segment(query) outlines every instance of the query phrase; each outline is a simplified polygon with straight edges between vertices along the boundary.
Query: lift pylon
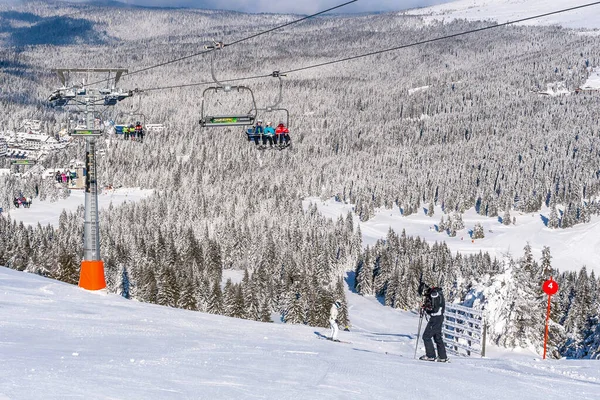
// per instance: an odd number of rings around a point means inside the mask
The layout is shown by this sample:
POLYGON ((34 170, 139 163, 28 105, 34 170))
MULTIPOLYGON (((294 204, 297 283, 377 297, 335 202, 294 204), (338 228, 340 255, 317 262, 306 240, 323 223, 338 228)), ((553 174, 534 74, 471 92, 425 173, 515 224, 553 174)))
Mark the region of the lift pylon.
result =
POLYGON ((86 170, 85 189, 84 234, 84 252, 80 272, 79 286, 88 290, 100 290, 106 287, 104 271, 104 264, 101 258, 100 248, 98 206, 97 166, 96 159, 96 138, 102 134, 105 126, 97 126, 95 107, 100 106, 109 107, 126 98, 131 96, 134 92, 118 90, 116 86, 123 73, 127 73, 128 69, 96 68, 90 69, 57 69, 52 71, 57 73, 63 86, 52 93, 48 100, 59 106, 67 106, 74 107, 85 114, 85 128, 77 127, 68 131, 70 136, 82 138, 86 141, 86 149, 85 166, 86 170), (70 86, 66 78, 72 74, 86 73, 88 80, 91 74, 109 73, 109 79, 104 81, 110 84, 106 87, 100 88, 87 86, 85 80, 80 84, 70 86))

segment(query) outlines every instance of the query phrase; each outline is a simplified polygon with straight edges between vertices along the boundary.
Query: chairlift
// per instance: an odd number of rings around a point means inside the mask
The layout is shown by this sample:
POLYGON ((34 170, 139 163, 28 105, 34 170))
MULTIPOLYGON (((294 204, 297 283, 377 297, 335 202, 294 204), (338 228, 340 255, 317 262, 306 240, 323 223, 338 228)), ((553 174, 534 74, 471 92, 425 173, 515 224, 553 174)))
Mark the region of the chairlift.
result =
POLYGON ((224 48, 223 42, 215 42, 213 46, 205 46, 206 49, 211 49, 211 73, 213 81, 217 85, 206 88, 203 92, 201 104, 201 117, 199 122, 202 127, 218 127, 241 126, 253 125, 256 119, 257 111, 256 103, 253 91, 248 86, 235 86, 223 85, 216 77, 214 70, 214 57, 215 51, 224 48), (236 92, 238 93, 249 92, 252 103, 252 109, 246 114, 239 113, 231 114, 211 114, 205 110, 205 106, 206 94, 213 91, 215 95, 222 91, 225 93, 236 92))
MULTIPOLYGON (((281 71, 274 71, 271 76, 279 79, 279 91, 277 99, 275 100, 273 104, 264 108, 256 109, 256 115, 259 111, 266 114, 277 113, 285 113, 285 127, 289 130, 289 111, 285 108, 279 106, 282 101, 283 83, 282 76, 287 76, 279 72, 281 71)), ((248 128, 245 132, 249 141, 256 140, 257 138, 262 139, 263 134, 254 132, 256 131, 252 128, 248 128)), ((284 148, 288 146, 281 146, 280 144, 279 148, 284 148)), ((281 118, 275 119, 281 122, 281 118)))
MULTIPOLYGON (((71 124, 71 117, 70 119, 71 112, 67 112, 67 119, 66 128, 68 136, 79 137, 96 137, 100 136, 104 133, 104 129, 105 125, 102 116, 102 114, 98 112, 94 112, 94 121, 99 120, 100 122, 100 128, 95 127, 98 124, 94 124, 94 127, 85 127, 78 123, 73 126, 71 124)), ((73 114, 86 113, 83 111, 77 111, 73 114)))
POLYGON ((54 90, 47 100, 57 107, 63 107, 68 104, 68 102, 76 97, 75 91, 69 88, 64 87, 54 90))
POLYGON ((36 160, 32 159, 12 159, 10 162, 11 165, 22 166, 31 166, 36 164, 37 162, 36 160))
POLYGON ((132 136, 133 141, 143 142, 143 139, 146 133, 146 115, 140 111, 141 105, 141 95, 138 102, 137 107, 128 111, 121 111, 117 116, 120 121, 122 120, 124 116, 129 116, 129 120, 124 123, 113 124, 114 133, 117 135, 123 135, 123 138, 129 139, 131 132, 124 131, 125 128, 129 128, 135 122, 135 126, 141 125, 142 129, 140 132, 136 131, 132 136), (135 140, 137 134, 138 136, 139 140, 135 140))

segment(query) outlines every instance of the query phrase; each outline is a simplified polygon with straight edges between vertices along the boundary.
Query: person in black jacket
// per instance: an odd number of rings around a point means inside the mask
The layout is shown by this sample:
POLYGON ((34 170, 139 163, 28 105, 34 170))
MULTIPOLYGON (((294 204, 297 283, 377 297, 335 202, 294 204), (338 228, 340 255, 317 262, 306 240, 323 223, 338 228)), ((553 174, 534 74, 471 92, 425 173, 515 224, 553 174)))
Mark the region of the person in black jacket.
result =
POLYGON ((424 285, 418 289, 424 296, 423 311, 429 315, 429 320, 422 336, 423 341, 425 346, 426 354, 420 357, 420 360, 446 362, 448 361, 444 342, 443 341, 442 329, 444 318, 445 302, 441 288, 431 287, 424 285), (437 359, 436 352, 434 348, 433 342, 435 342, 437 349, 437 359))

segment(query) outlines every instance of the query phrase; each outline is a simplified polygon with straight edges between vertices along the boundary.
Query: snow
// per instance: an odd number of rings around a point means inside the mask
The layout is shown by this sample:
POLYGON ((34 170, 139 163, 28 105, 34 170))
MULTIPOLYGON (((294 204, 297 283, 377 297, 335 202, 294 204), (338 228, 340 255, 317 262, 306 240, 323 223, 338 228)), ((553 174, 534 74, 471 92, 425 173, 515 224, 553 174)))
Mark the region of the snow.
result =
POLYGON ((597 399, 600 364, 591 361, 569 360, 541 360, 527 351, 513 352, 492 348, 488 350, 489 358, 453 358, 450 365, 413 360, 418 317, 414 314, 381 306, 375 298, 348 293, 349 314, 353 325, 350 332, 340 331, 340 339, 351 342, 347 344, 316 340, 316 333, 328 334, 328 329, 296 325, 260 323, 130 301, 113 294, 88 292, 68 284, 0 267, 0 302, 3 317, 0 322, 0 399, 51 399, 78 398, 109 399, 371 399, 454 399, 481 398, 490 399, 523 398, 534 399, 597 399))
MULTIPOLYGON (((593 3, 588 0, 458 0, 434 6, 412 10, 401 14, 426 15, 425 21, 438 20, 450 21, 456 19, 479 20, 492 20, 503 23, 573 7, 593 3)), ((524 22, 527 25, 560 25, 567 28, 595 29, 600 28, 600 5, 593 6, 524 22)))
MULTIPOLYGON (((83 206, 85 201, 85 192, 82 190, 71 190, 71 195, 67 198, 52 202, 48 200, 42 201, 36 201, 35 197, 30 208, 10 209, 10 218, 28 225, 37 225, 38 221, 43 226, 49 224, 58 228, 59 218, 62 210, 75 211, 79 205, 83 206)), ((111 203, 115 206, 128 202, 133 202, 149 196, 154 191, 145 189, 133 188, 119 188, 117 189, 105 190, 98 195, 98 205, 100 210, 109 207, 111 203)))
POLYGON ((548 83, 547 86, 547 90, 545 91, 541 91, 538 93, 549 95, 553 97, 564 95, 570 95, 571 91, 566 88, 565 83, 564 81, 560 81, 558 82, 548 83))
POLYGON ((430 86, 429 85, 425 85, 427 86, 423 86, 414 88, 408 90, 408 94, 410 95, 418 92, 427 90, 430 86))
POLYGON ((596 69, 590 73, 590 74, 587 80, 581 87, 585 90, 596 90, 600 89, 600 71, 596 69))
MULTIPOLYGON (((409 216, 402 216, 398 207, 391 209, 378 209, 374 217, 365 222, 359 222, 358 216, 354 215, 354 223, 360 223, 364 246, 373 245, 379 239, 385 238, 390 227, 399 234, 405 229, 407 236, 419 236, 430 244, 444 241, 453 253, 470 254, 489 252, 491 256, 500 259, 508 253, 515 259, 523 256, 523 250, 527 243, 531 244, 533 256, 539 260, 544 246, 549 247, 552 258, 552 266, 562 271, 578 271, 585 265, 588 271, 594 270, 596 274, 600 274, 600 216, 594 216, 590 223, 578 224, 571 228, 563 229, 550 229, 545 226, 542 217, 548 218, 550 211, 544 207, 540 212, 526 214, 510 212, 516 219, 516 225, 503 225, 498 219, 481 216, 472 209, 466 211, 463 216, 465 228, 457 232, 456 238, 437 232, 436 227, 443 215, 446 222, 449 217, 442 213, 442 208, 435 206, 433 218, 426 216, 424 210, 409 216), (483 239, 471 240, 469 233, 478 221, 483 226, 485 235, 483 239)), ((325 216, 335 220, 340 215, 344 216, 353 209, 353 205, 337 202, 333 199, 323 201, 316 196, 304 200, 305 208, 312 202, 316 204, 319 211, 325 216)))

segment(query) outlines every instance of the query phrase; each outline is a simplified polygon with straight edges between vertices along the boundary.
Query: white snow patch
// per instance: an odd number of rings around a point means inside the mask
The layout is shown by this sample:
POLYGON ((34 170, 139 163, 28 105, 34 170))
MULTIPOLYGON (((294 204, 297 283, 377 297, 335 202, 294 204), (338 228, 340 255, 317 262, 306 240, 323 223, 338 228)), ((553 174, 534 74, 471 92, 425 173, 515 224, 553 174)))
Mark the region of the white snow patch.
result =
MULTIPOLYGON (((540 260, 543 246, 549 246, 552 257, 552 266, 562 271, 578 271, 585 265, 588 271, 594 270, 596 274, 600 274, 600 216, 593 216, 590 223, 579 224, 567 229, 548 229, 542 219, 548 217, 550 213, 547 207, 536 213, 526 214, 511 211, 511 215, 516 218, 516 225, 503 225, 498 219, 479 215, 474 208, 467 210, 463 215, 464 229, 457 231, 456 237, 451 237, 445 233, 437 232, 436 227, 442 216, 446 222, 449 216, 444 214, 439 206, 435 206, 433 217, 427 217, 422 207, 415 215, 403 216, 397 206, 392 209, 377 209, 374 217, 365 222, 360 222, 364 246, 375 244, 377 240, 385 238, 390 227, 399 235, 404 228, 408 236, 418 236, 431 244, 444 241, 453 253, 475 254, 481 251, 490 253, 491 257, 501 259, 507 252, 515 259, 523 256, 523 250, 527 243, 531 244, 533 256, 540 260), (483 239, 472 240, 469 234, 477 222, 483 226, 485 235, 483 239)), ((306 209, 311 202, 316 204, 321 214, 334 220, 340 215, 346 216, 348 212, 353 212, 355 206, 330 199, 324 201, 317 197, 305 198, 303 204, 306 209)), ((354 214, 354 220, 357 225, 360 218, 354 214)))
POLYGON ((411 95, 418 92, 424 91, 428 89, 429 89, 430 85, 426 85, 428 86, 423 86, 415 88, 409 89, 408 90, 408 94, 411 95))
MULTIPOLYGON (((11 209, 9 214, 11 218, 18 222, 21 221, 26 225, 37 225, 38 221, 43 226, 49 224, 55 227, 58 227, 60 215, 63 209, 69 211, 75 211, 77 207, 85 204, 85 193, 81 190, 72 190, 71 195, 67 198, 52 202, 48 200, 42 201, 38 201, 34 198, 30 208, 25 208, 11 209)), ((153 191, 144 189, 134 188, 119 188, 117 189, 105 190, 98 195, 98 201, 99 209, 104 209, 110 206, 111 202, 115 207, 126 202, 134 202, 149 196, 153 193, 153 191)))
MULTIPOLYGON (((451 21, 456 19, 479 20, 491 20, 501 23, 518 20, 533 16, 591 3, 589 0, 458 0, 430 7, 416 9, 399 13, 411 15, 422 15, 427 23, 436 20, 451 21)), ((595 29, 600 28, 600 4, 572 11, 523 22, 524 25, 558 25, 568 28, 582 28, 595 29)))

